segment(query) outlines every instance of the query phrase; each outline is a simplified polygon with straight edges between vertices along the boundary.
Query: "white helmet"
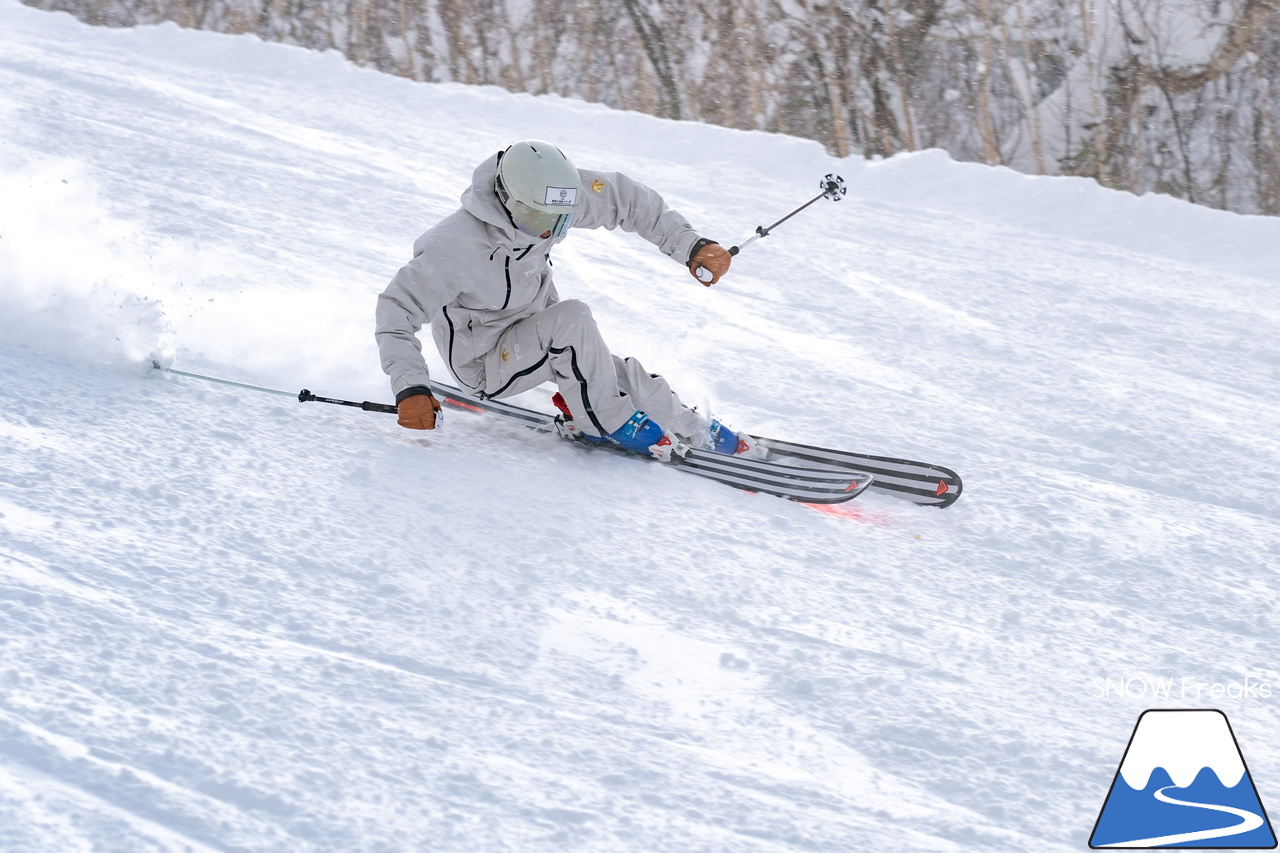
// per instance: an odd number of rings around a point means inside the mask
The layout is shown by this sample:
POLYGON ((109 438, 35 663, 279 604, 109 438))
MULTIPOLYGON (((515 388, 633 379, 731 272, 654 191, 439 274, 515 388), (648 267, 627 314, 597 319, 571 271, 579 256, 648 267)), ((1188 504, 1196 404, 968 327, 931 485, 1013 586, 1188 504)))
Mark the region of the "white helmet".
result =
POLYGON ((495 193, 511 215, 512 221, 520 231, 535 237, 561 236, 570 227, 574 212, 579 208, 581 188, 578 171, 571 161, 554 145, 536 140, 526 140, 511 145, 500 156, 495 184, 495 193))

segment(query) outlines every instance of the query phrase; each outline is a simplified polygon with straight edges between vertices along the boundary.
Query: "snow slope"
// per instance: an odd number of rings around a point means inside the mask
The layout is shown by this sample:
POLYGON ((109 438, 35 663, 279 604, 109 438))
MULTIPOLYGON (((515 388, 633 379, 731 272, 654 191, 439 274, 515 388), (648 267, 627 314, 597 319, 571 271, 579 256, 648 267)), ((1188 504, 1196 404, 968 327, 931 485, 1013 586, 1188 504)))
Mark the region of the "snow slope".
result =
POLYGON ((1280 542, 1280 222, 1105 191, 1081 179, 1031 178, 923 153, 875 163, 832 160, 814 143, 618 113, 578 102, 384 77, 330 55, 172 27, 104 30, 0 0, 0 798, 0 850, 547 851, 1062 851, 1083 849, 1137 714, 1147 707, 1220 707, 1229 715, 1264 803, 1280 801, 1276 566, 1280 542), (823 173, 842 172, 852 191, 838 206, 823 202, 742 253, 728 279, 709 291, 632 234, 578 231, 555 258, 560 293, 588 300, 611 342, 731 423, 774 435, 944 463, 965 476, 965 497, 941 513, 870 494, 838 517, 455 413, 436 434, 410 434, 384 416, 146 373, 148 358, 286 390, 386 400, 371 336, 373 301, 421 231, 452 209, 476 161, 524 135, 557 139, 581 166, 621 169, 653 186, 712 237, 736 242, 815 193, 823 173), (1161 698, 1136 693, 1155 678, 1176 680, 1161 698))

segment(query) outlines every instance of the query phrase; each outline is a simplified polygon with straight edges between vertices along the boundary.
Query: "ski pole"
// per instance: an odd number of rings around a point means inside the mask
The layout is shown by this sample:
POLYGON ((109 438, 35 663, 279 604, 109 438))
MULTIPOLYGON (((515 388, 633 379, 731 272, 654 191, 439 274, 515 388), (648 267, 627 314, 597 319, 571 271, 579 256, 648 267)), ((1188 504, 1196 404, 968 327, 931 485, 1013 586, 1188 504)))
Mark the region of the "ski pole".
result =
POLYGON ((285 391, 203 375, 175 369, 163 365, 158 361, 152 360, 152 368, 175 375, 199 379, 215 383, 261 392, 287 396, 291 397, 296 396, 291 392, 285 391))
MULTIPOLYGON (((359 408, 365 411, 398 414, 398 408, 394 405, 367 401, 357 402, 318 396, 306 388, 295 394, 291 392, 184 371, 165 366, 154 359, 151 366, 155 369, 172 374, 259 392, 281 395, 295 398, 300 402, 314 401, 359 408)), ((436 412, 437 423, 441 423, 443 412, 436 412)))
MULTIPOLYGON (((315 401, 320 402, 360 408, 365 411, 370 411, 394 414, 398 414, 398 408, 394 405, 366 401, 357 402, 318 396, 306 389, 302 389, 297 396, 299 402, 315 401)), ((438 419, 440 414, 436 412, 438 419)))
MULTIPOLYGON (((399 414, 397 405, 366 401, 358 402, 326 397, 317 396, 307 389, 302 389, 297 395, 298 402, 305 402, 313 401, 358 408, 367 411, 394 414, 399 414)), ((443 426, 444 412, 438 408, 435 413, 435 425, 437 429, 443 426)))
MULTIPOLYGON (((838 201, 845 196, 847 190, 843 177, 833 174, 827 174, 820 183, 823 191, 816 196, 790 212, 768 227, 758 226, 753 235, 739 244, 727 249, 730 255, 735 256, 744 248, 752 242, 760 238, 768 236, 772 230, 822 198, 827 198, 833 201, 838 201)), ((710 282, 713 277, 712 273, 704 267, 699 266, 695 273, 696 277, 702 282, 710 282)))

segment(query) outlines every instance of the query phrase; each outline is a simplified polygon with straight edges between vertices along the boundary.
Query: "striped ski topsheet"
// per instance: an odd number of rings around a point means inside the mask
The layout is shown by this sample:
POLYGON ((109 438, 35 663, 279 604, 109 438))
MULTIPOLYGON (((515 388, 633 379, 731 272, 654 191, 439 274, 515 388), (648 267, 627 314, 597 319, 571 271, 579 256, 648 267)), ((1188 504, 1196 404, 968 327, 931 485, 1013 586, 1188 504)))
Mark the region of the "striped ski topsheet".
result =
POLYGON ((862 471, 874 475, 873 489, 887 492, 919 504, 944 508, 955 502, 962 494, 963 484, 956 472, 941 466, 909 460, 855 453, 812 446, 771 438, 760 438, 761 443, 772 451, 774 457, 815 468, 862 471))
MULTIPOLYGON (((861 472, 835 467, 800 466, 781 461, 759 461, 726 456, 705 451, 693 450, 677 464, 680 469, 746 490, 766 493, 802 502, 831 504, 851 500, 872 484, 873 477, 861 472)), ((496 400, 482 399, 451 386, 433 381, 431 386, 444 403, 467 410, 492 413, 515 420, 531 428, 546 431, 554 429, 554 416, 496 400)), ((618 448, 589 445, 616 452, 618 448)))
POLYGON ((830 470, 799 467, 771 461, 750 460, 726 456, 705 451, 692 450, 677 466, 682 469, 751 491, 768 493, 802 502, 828 504, 844 502, 855 498, 874 482, 874 476, 862 472, 830 470))

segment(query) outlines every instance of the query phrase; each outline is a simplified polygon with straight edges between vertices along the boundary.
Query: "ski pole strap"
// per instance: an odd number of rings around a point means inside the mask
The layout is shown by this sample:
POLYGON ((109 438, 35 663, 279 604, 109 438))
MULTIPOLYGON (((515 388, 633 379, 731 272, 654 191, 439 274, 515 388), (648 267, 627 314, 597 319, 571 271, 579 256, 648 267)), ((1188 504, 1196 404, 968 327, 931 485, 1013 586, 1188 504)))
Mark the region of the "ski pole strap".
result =
POLYGON ((398 408, 393 405, 366 401, 358 402, 318 396, 306 389, 302 389, 297 396, 298 402, 306 402, 313 401, 346 406, 360 408, 365 411, 370 411, 394 414, 398 414, 398 408))

